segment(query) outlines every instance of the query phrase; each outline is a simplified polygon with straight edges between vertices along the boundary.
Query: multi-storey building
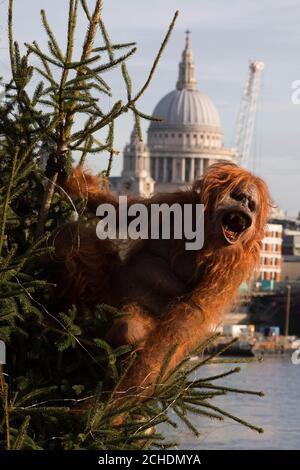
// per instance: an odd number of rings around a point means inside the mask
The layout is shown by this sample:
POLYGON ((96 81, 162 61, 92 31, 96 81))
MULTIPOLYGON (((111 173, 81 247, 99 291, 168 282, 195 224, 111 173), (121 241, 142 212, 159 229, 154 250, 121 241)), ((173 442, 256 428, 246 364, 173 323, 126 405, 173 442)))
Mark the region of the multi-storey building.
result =
POLYGON ((281 224, 283 228, 282 257, 282 273, 281 277, 283 282, 289 282, 300 281, 300 212, 297 217, 290 217, 283 213, 272 213, 272 223, 281 224))
POLYGON ((281 224, 277 224, 269 223, 267 226, 264 241, 263 239, 261 258, 261 265, 259 275, 259 281, 274 281, 278 282, 281 281, 282 255, 282 235, 283 229, 281 224))

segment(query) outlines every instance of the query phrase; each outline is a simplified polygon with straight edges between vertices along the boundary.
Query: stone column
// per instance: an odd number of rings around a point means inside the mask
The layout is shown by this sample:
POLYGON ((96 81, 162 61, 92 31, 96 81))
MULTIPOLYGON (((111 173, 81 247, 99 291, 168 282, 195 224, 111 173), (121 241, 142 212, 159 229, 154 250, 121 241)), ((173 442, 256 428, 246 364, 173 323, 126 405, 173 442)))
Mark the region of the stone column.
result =
POLYGON ((172 158, 172 181, 170 182, 176 183, 178 178, 177 177, 177 170, 176 166, 177 160, 176 158, 172 158))
POLYGON ((200 161, 200 176, 203 176, 204 170, 204 161, 202 158, 200 161))
POLYGON ((165 156, 163 159, 163 182, 167 182, 167 159, 165 156))
POLYGON ((195 179, 199 179, 202 175, 203 171, 203 160, 202 158, 198 158, 196 159, 195 160, 195 165, 196 169, 195 174, 195 179))
POLYGON ((190 160, 190 172, 189 179, 192 183, 195 179, 195 160, 196 159, 192 158, 190 160))
POLYGON ((185 181, 185 158, 182 158, 181 165, 181 176, 180 181, 184 183, 185 181))
POLYGON ((158 181, 159 169, 159 157, 156 157, 155 160, 155 181, 158 181))

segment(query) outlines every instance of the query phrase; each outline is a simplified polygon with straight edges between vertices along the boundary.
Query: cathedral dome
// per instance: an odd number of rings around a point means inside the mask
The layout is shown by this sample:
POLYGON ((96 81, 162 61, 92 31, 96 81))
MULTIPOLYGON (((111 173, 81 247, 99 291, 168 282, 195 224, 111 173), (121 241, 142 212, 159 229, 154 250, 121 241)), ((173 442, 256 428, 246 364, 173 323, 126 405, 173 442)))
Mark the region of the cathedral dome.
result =
POLYGON ((209 130, 220 130, 220 120, 218 112, 212 101, 204 94, 198 90, 190 90, 184 88, 180 90, 177 89, 172 91, 162 98, 156 106, 153 112, 153 116, 164 120, 161 122, 152 121, 150 128, 154 129, 158 128, 163 129, 169 128, 176 129, 197 129, 201 128, 209 130))
POLYGON ((203 130, 221 132, 221 126, 218 112, 212 101, 204 94, 198 88, 195 76, 195 69, 189 41, 189 36, 187 33, 185 48, 182 55, 182 60, 179 66, 179 75, 175 90, 172 91, 163 97, 156 106, 153 112, 153 116, 163 119, 163 122, 154 121, 150 124, 149 131, 160 129, 189 130, 203 130))
POLYGON ((118 192, 131 192, 145 196, 149 196, 154 191, 161 191, 166 192, 184 188, 203 176, 210 165, 220 161, 233 161, 234 155, 232 150, 225 147, 223 143, 221 126, 218 112, 212 101, 198 88, 189 37, 189 31, 187 31, 185 45, 179 66, 179 74, 175 89, 163 97, 154 108, 153 116, 164 119, 161 121, 152 121, 148 129, 147 144, 137 138, 135 128, 131 135, 130 141, 124 148, 124 164, 121 178, 113 183, 118 192))

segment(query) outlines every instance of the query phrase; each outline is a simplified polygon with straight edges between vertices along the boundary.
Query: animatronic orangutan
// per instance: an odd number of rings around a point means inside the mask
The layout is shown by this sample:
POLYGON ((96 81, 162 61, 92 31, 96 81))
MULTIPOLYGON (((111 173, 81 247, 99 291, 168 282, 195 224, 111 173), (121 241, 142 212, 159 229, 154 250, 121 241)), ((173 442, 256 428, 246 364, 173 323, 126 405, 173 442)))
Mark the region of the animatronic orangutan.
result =
MULTIPOLYGON (((168 372, 214 330, 221 320, 223 312, 234 303, 239 285, 251 276, 259 262, 261 245, 270 204, 270 197, 265 183, 259 178, 232 163, 222 162, 209 167, 207 173, 188 190, 171 193, 158 193, 147 199, 133 198, 127 203, 142 202, 149 208, 154 204, 204 204, 204 245, 200 251, 186 251, 185 240, 175 240, 151 239, 134 241, 126 258, 122 260, 115 242, 97 239, 95 227, 87 224, 68 224, 56 237, 56 247, 58 254, 64 258, 63 280, 59 288, 67 302, 79 306, 83 302, 91 307, 101 303, 110 304, 129 314, 114 323, 109 335, 112 344, 133 344, 137 349, 137 357, 120 388, 125 393, 138 393, 144 396, 150 394, 165 357, 174 344, 178 346, 169 364, 168 372)), ((88 207, 93 211, 102 203, 110 203, 117 207, 119 199, 106 189, 99 178, 77 169, 64 185, 71 197, 83 197, 88 207)))

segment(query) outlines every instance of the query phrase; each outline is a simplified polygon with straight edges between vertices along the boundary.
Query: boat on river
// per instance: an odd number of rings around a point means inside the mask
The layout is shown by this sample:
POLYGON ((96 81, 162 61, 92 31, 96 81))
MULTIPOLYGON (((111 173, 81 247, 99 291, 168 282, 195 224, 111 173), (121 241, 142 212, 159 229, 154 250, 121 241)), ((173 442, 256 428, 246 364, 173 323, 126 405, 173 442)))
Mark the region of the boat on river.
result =
POLYGON ((284 357, 289 356, 290 358, 296 350, 300 350, 300 340, 292 336, 281 336, 261 338, 260 336, 248 336, 244 335, 226 349, 226 346, 232 341, 233 337, 220 337, 216 343, 209 348, 209 353, 218 353, 222 356, 237 357, 284 357))

